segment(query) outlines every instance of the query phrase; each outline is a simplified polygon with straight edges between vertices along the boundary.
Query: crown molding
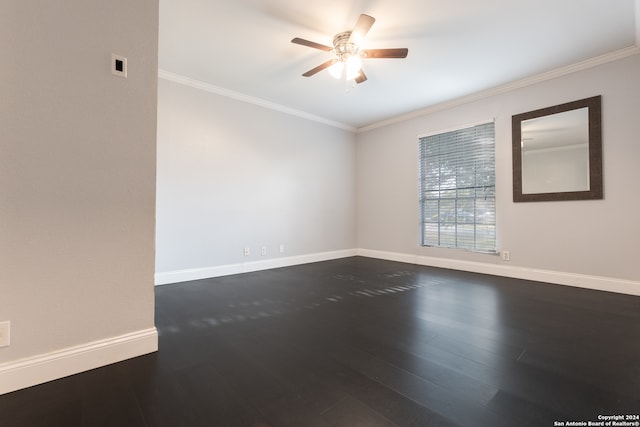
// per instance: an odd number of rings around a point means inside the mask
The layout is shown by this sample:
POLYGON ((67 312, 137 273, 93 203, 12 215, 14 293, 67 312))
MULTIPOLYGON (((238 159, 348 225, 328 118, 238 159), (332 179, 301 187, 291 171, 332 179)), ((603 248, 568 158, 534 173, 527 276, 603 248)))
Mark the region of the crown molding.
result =
POLYGON ((200 90, 229 98, 279 112, 313 121, 344 130, 355 133, 359 130, 349 125, 328 119, 259 98, 247 95, 217 86, 165 70, 159 69, 158 74, 159 78, 200 90))
MULTIPOLYGON (((357 132, 361 133, 401 122, 453 108, 465 104, 491 97, 570 74, 626 58, 635 55, 640 54, 640 44, 618 50, 596 57, 536 75, 498 86, 449 101, 438 104, 384 120, 359 128, 357 132)), ((640 6, 640 0, 636 0, 636 4, 640 6)))
POLYGON ((162 79, 236 100, 309 120, 354 133, 361 133, 453 108, 462 105, 494 96, 567 75, 640 54, 640 0, 635 0, 636 15, 636 45, 621 49, 576 63, 485 90, 401 115, 393 117, 358 128, 276 103, 230 90, 168 71, 159 69, 158 77, 162 79))

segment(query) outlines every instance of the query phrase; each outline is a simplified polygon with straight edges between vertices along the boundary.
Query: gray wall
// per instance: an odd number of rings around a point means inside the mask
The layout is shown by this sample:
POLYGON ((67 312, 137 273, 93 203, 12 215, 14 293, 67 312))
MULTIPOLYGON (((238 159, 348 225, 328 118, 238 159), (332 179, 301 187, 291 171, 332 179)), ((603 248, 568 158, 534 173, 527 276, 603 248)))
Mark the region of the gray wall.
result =
POLYGON ((189 279, 190 276, 170 274, 193 269, 200 271, 199 277, 238 272, 233 266, 250 263, 267 266, 279 265, 260 262, 330 252, 355 249, 355 133, 226 97, 163 79, 159 80, 158 117, 157 247, 156 268, 161 283, 189 279), (244 247, 250 247, 250 256, 244 256, 244 247), (264 245, 268 253, 263 256, 260 252, 264 245), (284 252, 280 253, 280 245, 284 245, 284 252))
POLYGON ((80 0, 36 1, 8 0, 0 4, 0 226, 0 321, 11 320, 11 347, 0 348, 0 365, 134 332, 154 328, 154 239, 158 0, 124 0, 92 1, 80 0), (129 65, 128 79, 113 76, 110 71, 111 52, 127 56, 129 65))
POLYGON ((605 277, 636 281, 640 279, 639 253, 640 249, 640 200, 637 189, 640 180, 638 122, 640 107, 640 54, 628 58, 437 112, 361 133, 358 140, 357 183, 358 195, 357 209, 358 247, 366 250, 470 263, 492 264, 526 273, 529 269, 572 273, 578 280, 580 275, 605 277), (497 210, 499 249, 511 251, 511 261, 503 263, 498 256, 435 248, 424 248, 419 246, 419 225, 417 139, 419 134, 430 133, 493 119, 496 125, 497 210), (604 169, 604 200, 592 201, 512 203, 511 115, 602 94, 604 169))

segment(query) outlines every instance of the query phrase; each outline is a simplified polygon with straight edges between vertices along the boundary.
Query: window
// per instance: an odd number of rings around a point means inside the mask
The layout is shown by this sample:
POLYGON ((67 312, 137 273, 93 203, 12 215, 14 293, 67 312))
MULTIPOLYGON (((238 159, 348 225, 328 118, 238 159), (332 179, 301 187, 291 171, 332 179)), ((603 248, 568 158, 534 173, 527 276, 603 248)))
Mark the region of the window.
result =
POLYGON ((422 245, 465 249, 480 252, 496 252, 494 123, 490 122, 462 129, 419 138, 420 164, 422 245))

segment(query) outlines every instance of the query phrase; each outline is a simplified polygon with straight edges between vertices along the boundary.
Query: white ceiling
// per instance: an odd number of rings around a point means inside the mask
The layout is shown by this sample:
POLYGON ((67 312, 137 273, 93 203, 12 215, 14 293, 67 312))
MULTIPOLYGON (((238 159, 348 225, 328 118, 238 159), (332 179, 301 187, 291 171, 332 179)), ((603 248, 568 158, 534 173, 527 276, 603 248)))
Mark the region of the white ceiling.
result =
POLYGON ((339 0, 302 1, 297 0, 160 0, 159 69, 163 72, 190 78, 227 92, 265 101, 356 128, 410 112, 439 104, 636 45, 637 33, 635 16, 638 12, 640 0, 354 0, 350 2, 339 0), (300 74, 332 58, 330 53, 290 43, 291 38, 298 37, 332 46, 333 34, 352 29, 361 12, 375 17, 376 21, 362 44, 363 48, 408 47, 409 53, 407 59, 372 59, 363 61, 368 82, 352 87, 331 77, 326 70, 307 79, 300 74))

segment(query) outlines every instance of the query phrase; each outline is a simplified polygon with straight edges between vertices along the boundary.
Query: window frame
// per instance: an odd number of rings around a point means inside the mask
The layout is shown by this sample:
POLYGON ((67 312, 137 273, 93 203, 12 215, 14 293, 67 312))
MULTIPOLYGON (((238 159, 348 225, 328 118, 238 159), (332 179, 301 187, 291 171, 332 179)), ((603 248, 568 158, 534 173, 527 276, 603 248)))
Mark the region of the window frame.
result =
MULTIPOLYGON (((418 151, 419 201, 420 247, 459 249, 480 253, 498 254, 498 247, 496 211, 496 159, 495 118, 471 124, 463 125, 450 129, 418 135, 418 151), (456 173, 447 175, 455 180, 455 186, 443 187, 441 183, 443 163, 454 160, 461 162, 467 167, 470 156, 459 156, 459 148, 453 149, 454 155, 438 155, 435 162, 438 166, 438 186, 437 190, 432 187, 425 188, 426 182, 435 176, 432 170, 430 175, 424 170, 428 162, 425 157, 428 150, 422 146, 428 142, 429 138, 439 138, 449 142, 469 132, 477 132, 478 128, 481 133, 471 138, 463 139, 462 146, 471 145, 473 149, 482 148, 482 142, 477 140, 490 134, 490 145, 481 154, 482 165, 472 164, 473 174, 458 173, 461 167, 458 163, 448 168, 456 173), (437 201, 437 221, 429 221, 425 211, 429 201, 437 201), (471 202, 473 206, 473 221, 460 220, 458 215, 470 215, 470 213, 459 207, 460 202, 471 202), (454 221, 442 219, 445 214, 441 208, 443 202, 453 202, 454 221), (483 213, 485 219, 480 220, 478 216, 478 200, 489 201, 490 210, 483 213), (478 171, 486 172, 487 163, 491 166, 487 180, 481 186, 478 182, 478 171), (427 224, 436 224, 438 234, 437 241, 427 235, 427 224), (448 237, 454 236, 454 244, 441 237, 444 227, 453 227, 454 231, 445 233, 448 237), (468 178, 473 175, 473 185, 464 187, 459 184, 461 179, 468 178), (473 226, 473 239, 464 238, 463 229, 470 230, 469 224, 473 226), (465 190, 474 192, 474 197, 458 195, 465 190), (443 192, 448 193, 455 192, 455 197, 442 197, 443 192), (428 192, 438 192, 438 197, 427 197, 428 192), (485 233, 478 232, 478 226, 485 227, 485 233), (484 192, 484 198, 478 194, 479 189, 484 192), (485 239, 478 238, 485 235, 485 239), (469 245, 470 240, 473 244, 469 245)), ((445 144, 441 142, 436 144, 440 149, 445 144)), ((433 208, 429 216, 433 218, 433 208)), ((487 210, 487 206, 480 207, 487 210)), ((474 152, 471 157, 478 154, 474 152)))

